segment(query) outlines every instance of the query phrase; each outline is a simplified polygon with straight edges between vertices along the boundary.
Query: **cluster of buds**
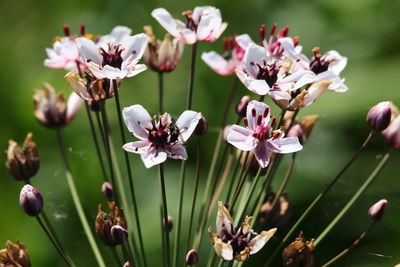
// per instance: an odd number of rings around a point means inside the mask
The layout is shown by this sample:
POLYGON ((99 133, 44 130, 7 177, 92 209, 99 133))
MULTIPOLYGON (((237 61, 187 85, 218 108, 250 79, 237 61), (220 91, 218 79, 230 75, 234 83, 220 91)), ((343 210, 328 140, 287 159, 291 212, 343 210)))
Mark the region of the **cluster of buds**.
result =
POLYGON ((297 239, 284 249, 282 254, 283 260, 283 265, 289 267, 313 267, 315 264, 315 257, 314 240, 309 241, 305 241, 305 240, 301 231, 297 239))
POLYGON ((96 232, 99 237, 105 245, 109 246, 113 246, 125 243, 128 238, 127 226, 127 222, 122 209, 117 206, 114 202, 108 202, 108 206, 111 212, 110 214, 106 214, 102 209, 101 205, 99 205, 99 210, 96 218, 95 225, 96 232))
POLYGON ((40 163, 39 157, 36 145, 32 138, 33 138, 33 133, 28 133, 22 147, 19 146, 18 143, 12 140, 9 140, 9 146, 6 152, 6 167, 12 176, 17 180, 24 180, 26 181, 32 177, 37 173, 39 169, 40 163))
POLYGON ((11 241, 7 241, 4 249, 0 250, 0 266, 9 267, 7 266, 14 267, 12 266, 19 267, 30 267, 31 265, 29 255, 23 243, 18 241, 17 240, 17 244, 13 244, 11 241))

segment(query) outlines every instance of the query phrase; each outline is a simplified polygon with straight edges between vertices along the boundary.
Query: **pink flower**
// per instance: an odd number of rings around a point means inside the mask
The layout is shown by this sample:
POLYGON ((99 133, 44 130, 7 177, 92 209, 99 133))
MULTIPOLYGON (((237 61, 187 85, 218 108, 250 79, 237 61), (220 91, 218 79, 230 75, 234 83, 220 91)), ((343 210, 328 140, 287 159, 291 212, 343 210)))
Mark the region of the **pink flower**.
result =
POLYGON ((265 168, 269 164, 270 152, 279 153, 291 153, 299 151, 303 148, 297 137, 290 137, 284 138, 284 132, 281 130, 273 130, 276 121, 275 117, 270 121, 270 110, 269 106, 261 102, 256 101, 252 101, 248 104, 246 116, 244 120, 245 127, 237 125, 232 125, 229 132, 227 139, 228 142, 239 149, 245 151, 253 151, 256 159, 262 168, 265 168))
POLYGON ((235 70, 241 68, 242 62, 244 56, 245 50, 236 42, 235 37, 224 38, 224 48, 225 52, 223 56, 214 51, 202 53, 201 57, 204 62, 212 69, 218 74, 223 76, 227 76, 235 73, 235 70))
POLYGON ((184 145, 193 132, 201 118, 201 113, 187 110, 183 112, 175 123, 170 114, 166 113, 152 117, 149 114, 141 105, 133 105, 123 109, 123 116, 126 125, 131 134, 141 141, 129 142, 123 146, 124 151, 135 153, 140 155, 146 167, 149 168, 165 161, 169 157, 175 159, 187 160, 187 154, 184 145))
POLYGON ((53 44, 53 48, 46 48, 46 51, 48 58, 43 62, 46 67, 57 69, 65 69, 69 71, 77 70, 77 64, 82 64, 77 46, 74 39, 72 37, 66 36, 67 37, 57 38, 53 44))
POLYGON ((201 7, 196 7, 193 12, 190 11, 182 12, 188 21, 185 23, 179 20, 173 18, 169 12, 163 8, 158 8, 152 11, 151 15, 173 36, 187 44, 193 44, 198 41, 213 42, 218 39, 227 26, 227 23, 222 21, 220 10, 211 6, 205 6, 201 7))
POLYGON ((90 40, 84 37, 77 38, 76 41, 80 54, 90 70, 97 79, 105 79, 120 80, 124 78, 134 76, 148 68, 143 64, 137 64, 142 57, 148 41, 148 37, 144 34, 138 34, 133 36, 129 36, 130 32, 129 28, 119 26, 114 28, 112 33, 101 38, 97 44, 90 40))

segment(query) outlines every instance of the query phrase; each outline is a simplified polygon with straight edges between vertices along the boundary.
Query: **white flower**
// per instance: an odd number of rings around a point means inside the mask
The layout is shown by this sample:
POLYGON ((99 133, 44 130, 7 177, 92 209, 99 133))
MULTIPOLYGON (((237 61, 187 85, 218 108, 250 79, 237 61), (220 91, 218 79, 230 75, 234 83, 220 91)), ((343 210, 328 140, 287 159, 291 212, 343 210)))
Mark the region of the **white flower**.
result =
POLYGON ((148 169, 153 166, 164 162, 168 158, 187 160, 187 154, 184 145, 193 132, 201 118, 201 113, 187 110, 183 113, 174 124, 170 114, 166 113, 156 116, 152 118, 146 110, 140 105, 133 105, 123 109, 123 116, 126 125, 131 134, 141 141, 127 143, 123 147, 124 151, 140 154, 145 165, 148 169))
POLYGON ((299 151, 303 148, 297 137, 290 137, 284 138, 284 132, 281 130, 273 130, 275 125, 276 119, 270 120, 270 107, 264 103, 256 101, 251 101, 247 107, 246 117, 244 121, 246 128, 238 125, 231 125, 227 138, 228 142, 239 149, 245 151, 253 151, 256 159, 262 168, 267 167, 270 159, 270 152, 279 153, 291 153, 299 151))
POLYGON ((222 21, 220 10, 211 6, 205 6, 201 7, 196 7, 193 12, 189 11, 182 13, 187 18, 187 22, 185 23, 179 20, 173 18, 169 12, 163 8, 158 8, 152 11, 151 15, 173 36, 178 39, 181 40, 187 44, 193 44, 199 41, 214 42, 222 33, 227 28, 227 23, 222 21))
POLYGON ((83 66, 82 63, 77 46, 74 39, 72 37, 66 36, 67 37, 57 38, 53 44, 53 48, 46 48, 46 51, 48 58, 43 62, 46 67, 57 69, 65 69, 69 71, 77 70, 77 64, 84 68, 84 64, 83 66))

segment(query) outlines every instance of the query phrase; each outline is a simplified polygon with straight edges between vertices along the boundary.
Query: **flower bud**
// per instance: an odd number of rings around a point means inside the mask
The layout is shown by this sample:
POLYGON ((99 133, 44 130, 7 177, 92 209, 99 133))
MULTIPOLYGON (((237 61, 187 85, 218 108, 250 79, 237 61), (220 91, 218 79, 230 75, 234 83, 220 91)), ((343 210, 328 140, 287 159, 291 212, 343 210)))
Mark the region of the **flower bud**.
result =
POLYGON ((168 215, 167 224, 168 233, 169 232, 171 232, 173 228, 173 220, 172 216, 168 215))
POLYGON ((368 213, 372 220, 376 221, 380 221, 385 215, 386 214, 387 206, 388 203, 386 199, 383 199, 379 201, 372 206, 370 208, 368 212, 368 213))
POLYGON ((113 188, 112 184, 108 182, 104 182, 102 186, 102 192, 103 194, 108 200, 112 200, 113 198, 113 188))
POLYGON ((205 135, 208 130, 208 123, 205 117, 202 115, 200 120, 199 120, 197 125, 194 131, 194 134, 198 136, 205 135))
POLYGON ((239 101, 236 106, 236 114, 239 116, 244 117, 246 116, 247 106, 250 101, 251 101, 250 97, 246 95, 247 96, 243 96, 239 101))
POLYGON ((224 140, 227 140, 227 137, 229 133, 230 129, 232 125, 226 125, 223 130, 223 136, 224 140))
POLYGON ((395 148, 396 149, 400 149, 400 115, 398 115, 390 124, 387 128, 387 129, 382 132, 388 144, 395 148))
POLYGON ((39 169, 40 163, 39 157, 36 145, 31 138, 33 137, 32 133, 28 133, 23 145, 22 148, 13 140, 9 140, 9 146, 6 152, 6 167, 12 176, 17 180, 27 180, 35 175, 39 169))
POLYGON ((382 131, 388 127, 390 123, 391 117, 391 103, 388 101, 384 101, 386 102, 381 102, 374 106, 370 109, 367 115, 367 122, 370 128, 376 131, 382 131))
POLYGON ((301 231, 298 238, 283 250, 282 254, 283 260, 283 265, 290 267, 313 267, 315 264, 315 250, 313 244, 314 240, 308 241, 306 242, 303 237, 303 233, 301 231))
POLYGON ((186 264, 190 266, 190 265, 194 265, 197 264, 198 260, 198 252, 195 250, 193 249, 189 251, 186 256, 186 264))
POLYGON ((1 250, 0 251, 0 266, 11 266, 26 267, 30 267, 31 265, 30 259, 27 251, 23 243, 18 241, 17 240, 17 244, 13 244, 11 241, 7 241, 6 244, 6 248, 1 250))
POLYGON ((27 214, 30 216, 35 216, 39 214, 42 210, 43 206, 43 199, 41 195, 39 190, 28 184, 22 188, 22 189, 20 193, 20 197, 19 201, 21 209, 27 214))
MULTIPOLYGON (((112 213, 107 214, 103 211, 101 205, 99 205, 99 210, 96 218, 95 225, 96 232, 99 237, 105 245, 110 246, 118 245, 117 244, 114 239, 112 233, 112 226, 119 226, 126 230, 127 228, 127 222, 122 209, 116 206, 114 202, 108 202, 108 206, 112 213)), ((121 230, 117 228, 118 229, 113 231, 121 230)), ((118 232, 114 234, 119 234, 118 232)))
POLYGON ((128 262, 130 261, 128 261, 124 263, 123 267, 131 267, 130 263, 128 262))
POLYGON ((128 238, 128 234, 127 230, 119 225, 115 225, 111 227, 111 235, 113 239, 115 245, 116 244, 122 244, 126 242, 128 238))

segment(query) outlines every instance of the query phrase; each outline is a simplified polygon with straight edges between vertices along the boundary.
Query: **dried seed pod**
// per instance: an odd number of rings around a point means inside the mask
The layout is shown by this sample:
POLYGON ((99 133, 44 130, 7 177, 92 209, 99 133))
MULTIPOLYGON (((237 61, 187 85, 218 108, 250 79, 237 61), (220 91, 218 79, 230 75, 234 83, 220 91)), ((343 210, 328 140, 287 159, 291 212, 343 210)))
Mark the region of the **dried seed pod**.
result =
POLYGON ((107 214, 103 211, 101 205, 99 205, 99 210, 96 218, 95 225, 96 232, 99 237, 105 245, 110 246, 118 245, 117 244, 114 239, 111 231, 112 227, 117 225, 123 227, 121 228, 127 229, 127 222, 122 209, 117 206, 114 202, 108 202, 108 206, 112 213, 107 214))
POLYGON ((1 250, 0 251, 0 266, 7 266, 14 267, 12 266, 21 267, 30 267, 31 265, 29 255, 23 243, 18 241, 17 240, 17 244, 13 244, 11 241, 7 241, 6 244, 6 248, 1 250))
POLYGON ((309 241, 305 241, 303 237, 303 233, 301 231, 298 238, 283 250, 282 254, 283 260, 283 265, 289 267, 313 267, 315 264, 315 250, 313 244, 314 240, 309 241))

